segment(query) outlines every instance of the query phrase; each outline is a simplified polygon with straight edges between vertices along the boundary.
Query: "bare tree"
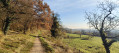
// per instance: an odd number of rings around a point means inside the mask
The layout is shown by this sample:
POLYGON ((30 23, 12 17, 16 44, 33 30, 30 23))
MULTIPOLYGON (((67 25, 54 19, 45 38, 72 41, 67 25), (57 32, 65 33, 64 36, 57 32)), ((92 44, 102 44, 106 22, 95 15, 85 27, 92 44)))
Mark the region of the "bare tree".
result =
POLYGON ((108 1, 104 2, 103 2, 98 5, 98 10, 100 10, 96 13, 97 12, 86 12, 86 19, 87 19, 90 26, 95 28, 100 34, 103 44, 106 50, 106 53, 110 53, 110 49, 109 48, 115 41, 116 40, 107 41, 106 38, 107 40, 106 32, 109 31, 114 30, 118 25, 119 27, 119 18, 115 15, 114 14, 115 11, 113 10, 116 10, 117 6, 114 2, 108 1))

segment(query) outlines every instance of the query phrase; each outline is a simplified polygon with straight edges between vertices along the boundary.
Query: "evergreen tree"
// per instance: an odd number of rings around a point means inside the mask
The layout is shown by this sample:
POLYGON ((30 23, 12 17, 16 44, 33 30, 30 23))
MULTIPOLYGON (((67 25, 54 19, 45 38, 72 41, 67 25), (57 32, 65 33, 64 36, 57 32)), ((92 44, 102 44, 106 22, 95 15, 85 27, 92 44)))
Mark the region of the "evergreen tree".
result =
POLYGON ((53 14, 53 18, 51 19, 53 19, 53 23, 51 29, 51 34, 54 38, 55 37, 61 36, 61 30, 60 29, 61 25, 59 24, 58 15, 59 14, 53 14))

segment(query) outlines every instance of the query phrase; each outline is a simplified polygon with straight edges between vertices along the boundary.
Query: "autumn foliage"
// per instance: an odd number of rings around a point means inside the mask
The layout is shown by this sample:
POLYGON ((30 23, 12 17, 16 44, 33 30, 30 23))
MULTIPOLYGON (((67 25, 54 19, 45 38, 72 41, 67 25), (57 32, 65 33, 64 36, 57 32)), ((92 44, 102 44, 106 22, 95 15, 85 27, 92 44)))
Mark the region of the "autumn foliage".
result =
POLYGON ((53 13, 50 8, 48 4, 43 2, 43 0, 0 0, 0 29, 4 32, 2 33, 7 34, 8 31, 11 30, 18 32, 22 32, 22 33, 26 34, 27 31, 30 31, 42 29, 47 29, 47 30, 51 29, 53 19, 52 21, 52 13, 53 13))

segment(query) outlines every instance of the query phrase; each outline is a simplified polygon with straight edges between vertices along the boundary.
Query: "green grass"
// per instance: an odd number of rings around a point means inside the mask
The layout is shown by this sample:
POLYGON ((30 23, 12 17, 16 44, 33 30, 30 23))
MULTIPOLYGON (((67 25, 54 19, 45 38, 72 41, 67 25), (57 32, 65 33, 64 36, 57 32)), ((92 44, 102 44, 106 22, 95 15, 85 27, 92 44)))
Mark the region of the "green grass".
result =
POLYGON ((17 34, 15 35, 16 34, 12 35, 2 36, 0 40, 0 53, 29 53, 29 52, 33 45, 33 42, 35 38, 33 36, 21 34, 17 34))
MULTIPOLYGON (((88 40, 86 40, 90 37, 87 35, 82 35, 82 38, 68 38, 64 39, 64 42, 68 44, 66 45, 70 45, 69 46, 77 49, 81 51, 81 52, 88 53, 105 53, 105 50, 102 44, 101 38, 99 37, 93 37, 88 40)), ((119 53, 119 42, 114 42, 116 43, 112 44, 111 48, 110 46, 111 52, 112 53, 119 53)), ((69 35, 71 37, 80 37, 80 35, 74 34, 66 34, 69 35)))
POLYGON ((54 51, 52 47, 43 39, 45 38, 42 38, 39 34, 40 37, 39 38, 43 47, 45 48, 46 53, 54 53, 54 51))

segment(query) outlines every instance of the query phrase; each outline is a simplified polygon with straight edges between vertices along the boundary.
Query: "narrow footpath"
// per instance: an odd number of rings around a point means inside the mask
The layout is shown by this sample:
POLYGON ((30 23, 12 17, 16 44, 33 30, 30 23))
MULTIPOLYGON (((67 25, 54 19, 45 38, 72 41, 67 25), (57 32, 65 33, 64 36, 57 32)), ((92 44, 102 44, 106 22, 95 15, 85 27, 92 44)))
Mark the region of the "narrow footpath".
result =
POLYGON ((34 42, 34 45, 30 52, 31 53, 45 53, 44 49, 41 44, 41 42, 40 42, 38 37, 37 36, 34 42))

